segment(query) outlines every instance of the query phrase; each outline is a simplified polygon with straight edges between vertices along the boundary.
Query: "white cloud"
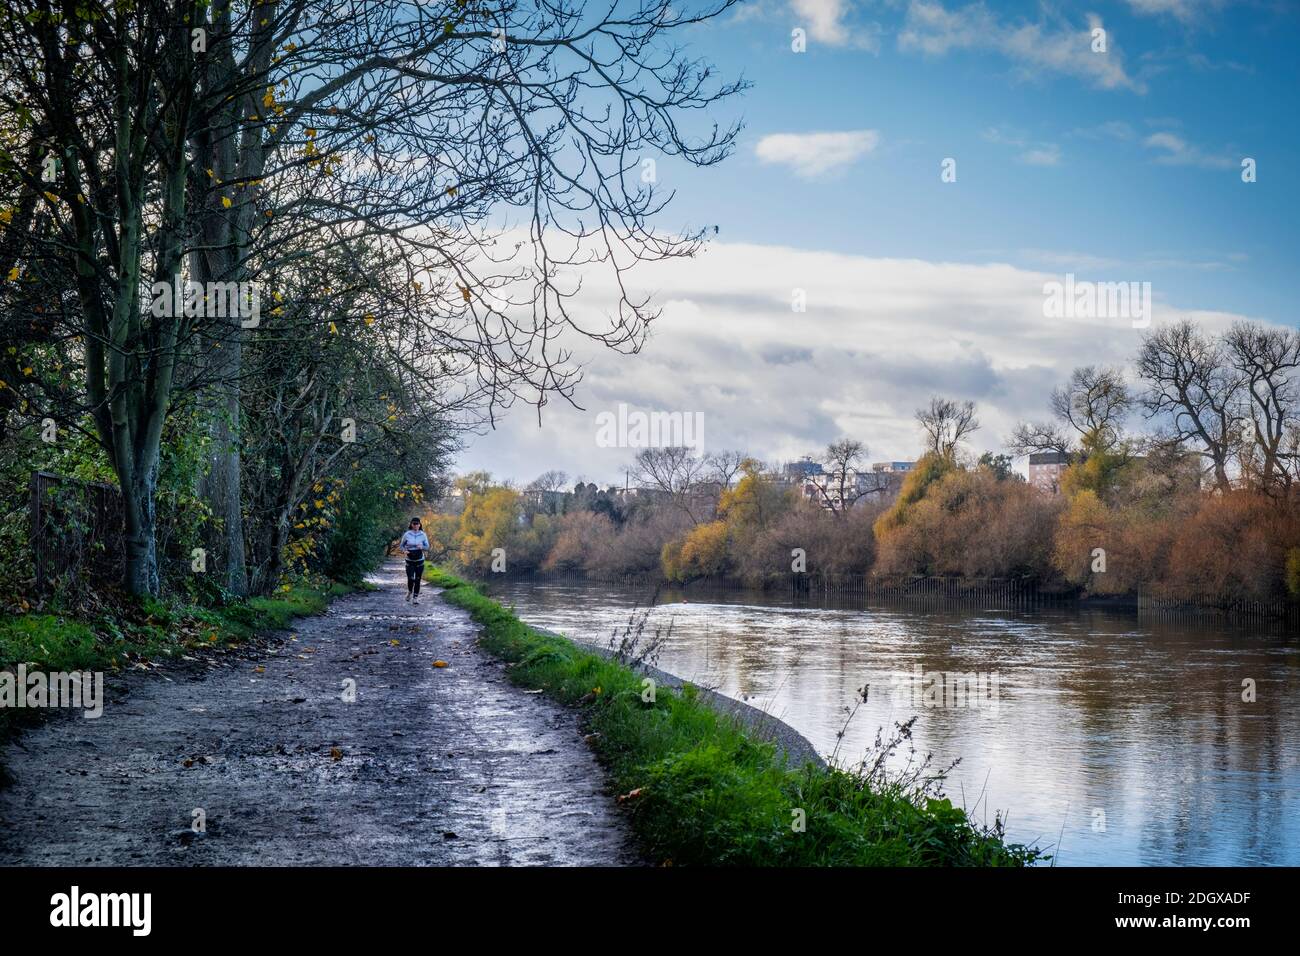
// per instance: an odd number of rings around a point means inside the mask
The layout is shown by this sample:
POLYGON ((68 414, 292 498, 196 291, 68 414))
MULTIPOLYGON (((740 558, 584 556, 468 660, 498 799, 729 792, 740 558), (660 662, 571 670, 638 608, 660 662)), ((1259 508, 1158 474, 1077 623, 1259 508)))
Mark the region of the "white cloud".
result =
POLYGON ((1146 86, 1126 72, 1120 52, 1110 36, 1106 53, 1093 52, 1092 30, 1104 26, 1097 16, 1089 14, 1086 26, 1003 21, 981 1, 949 10, 941 0, 911 0, 898 42, 899 49, 934 56, 942 56, 953 50, 972 50, 998 53, 1015 63, 1023 76, 1037 77, 1045 73, 1056 73, 1081 78, 1102 89, 1127 89, 1144 94, 1146 86))
MULTIPOLYGON (((485 467, 500 475, 526 480, 551 467, 604 483, 618 480, 635 451, 596 447, 596 416, 625 402, 633 409, 703 413, 705 451, 738 448, 771 462, 816 451, 845 433, 867 441, 873 460, 913 458, 919 447, 912 413, 935 392, 977 402, 983 424, 972 450, 998 450, 1018 419, 1046 416, 1049 393, 1077 364, 1129 364, 1143 335, 1125 320, 1045 319, 1043 283, 1080 268, 1055 267, 1048 273, 994 262, 978 265, 855 256, 764 245, 715 243, 698 258, 655 264, 636 279, 646 289, 658 289, 663 313, 642 353, 625 357, 573 342, 587 373, 575 397, 582 410, 554 403, 545 407, 541 429, 529 408, 514 409, 496 432, 469 445, 459 468, 485 467), (793 313, 790 300, 795 289, 807 291, 807 312, 793 313)), ((594 269, 585 274, 578 318, 594 320, 611 311, 618 294, 609 276, 594 269)), ((1154 281, 1154 326, 1189 316, 1217 330, 1239 316, 1174 308, 1154 281)), ((1109 263, 1086 278, 1119 281, 1152 280, 1139 266, 1109 263)))
POLYGON ((1032 142, 1029 135, 1008 127, 999 126, 986 128, 980 135, 987 142, 1015 147, 1023 150, 1017 158, 1022 164, 1038 166, 1054 166, 1059 165, 1062 155, 1060 147, 1056 143, 1042 142, 1032 142))
POLYGON ((1182 136, 1166 131, 1150 135, 1144 141, 1144 147, 1158 151, 1155 162, 1164 165, 1195 166, 1204 168, 1221 169, 1233 168, 1239 165, 1239 159, 1225 154, 1210 154, 1189 143, 1182 136))
POLYGON ((1030 149, 1020 155, 1019 160, 1026 165, 1041 166, 1054 166, 1059 165, 1061 158, 1061 150, 1056 144, 1048 144, 1047 145, 1030 149))
POLYGON ((801 178, 814 178, 851 164, 875 150, 880 138, 877 130, 855 130, 857 131, 770 134, 761 138, 755 146, 756 157, 763 163, 789 166, 801 178))
POLYGON ((1129 123, 1122 121, 1107 121, 1092 127, 1078 128, 1071 131, 1068 135, 1086 139, 1098 139, 1107 138, 1126 141, 1133 140, 1136 136, 1135 130, 1129 123))
POLYGON ((1218 9, 1223 5, 1222 0, 1127 0, 1129 6, 1136 14, 1152 16, 1169 15, 1182 22, 1186 23, 1194 21, 1204 13, 1218 9))

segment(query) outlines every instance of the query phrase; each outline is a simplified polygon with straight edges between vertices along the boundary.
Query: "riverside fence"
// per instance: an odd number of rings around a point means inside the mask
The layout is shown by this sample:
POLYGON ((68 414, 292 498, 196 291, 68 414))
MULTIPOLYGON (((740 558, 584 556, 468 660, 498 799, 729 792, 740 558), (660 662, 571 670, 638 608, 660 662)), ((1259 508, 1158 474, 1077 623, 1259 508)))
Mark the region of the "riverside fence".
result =
POLYGON ((1225 603, 1220 599, 1193 593, 1171 594, 1152 594, 1140 588, 1137 600, 1138 614, 1199 621, 1210 619, 1226 619, 1236 622, 1268 624, 1283 624, 1300 629, 1300 603, 1282 599, 1262 600, 1241 600, 1225 603))

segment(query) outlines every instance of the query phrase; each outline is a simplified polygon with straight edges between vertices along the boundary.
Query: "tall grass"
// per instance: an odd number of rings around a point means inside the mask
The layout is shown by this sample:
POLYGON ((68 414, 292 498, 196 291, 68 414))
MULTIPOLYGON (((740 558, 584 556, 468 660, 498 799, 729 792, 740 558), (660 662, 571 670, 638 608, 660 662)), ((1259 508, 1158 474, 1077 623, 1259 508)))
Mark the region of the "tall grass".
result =
POLYGON ((480 642, 485 649, 508 662, 512 680, 582 710, 590 740, 630 818, 645 855, 654 863, 680 865, 821 866, 1024 866, 1039 858, 1038 850, 1006 842, 998 819, 991 828, 978 825, 939 793, 932 780, 896 779, 861 769, 880 765, 866 761, 854 769, 789 766, 773 744, 754 739, 737 721, 710 708, 690 684, 678 691, 658 686, 650 701, 644 677, 615 659, 585 651, 569 640, 535 631, 471 584, 432 567, 425 574, 451 604, 466 609, 483 630, 480 642))

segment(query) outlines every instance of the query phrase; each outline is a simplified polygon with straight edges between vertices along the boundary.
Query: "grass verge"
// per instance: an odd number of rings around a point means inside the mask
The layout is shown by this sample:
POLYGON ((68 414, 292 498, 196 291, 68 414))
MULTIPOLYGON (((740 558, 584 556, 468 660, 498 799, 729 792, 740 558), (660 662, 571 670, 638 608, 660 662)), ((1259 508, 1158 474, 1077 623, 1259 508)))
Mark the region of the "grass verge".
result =
POLYGON ((643 677, 619 662, 585 650, 571 641, 537 632, 470 583, 432 567, 425 575, 449 603, 465 609, 483 629, 480 644, 508 664, 512 680, 582 710, 592 743, 626 809, 643 850, 653 863, 681 865, 843 866, 1024 866, 1040 858, 1036 850, 1004 841, 1000 825, 981 828, 948 800, 899 785, 869 786, 860 774, 832 768, 787 766, 773 745, 751 738, 736 721, 711 709, 688 684, 680 692, 657 687, 653 703, 643 700, 643 677))
MULTIPOLYGON (((245 642, 257 633, 284 628, 296 617, 322 613, 333 598, 356 589, 333 581, 297 584, 268 597, 257 597, 216 609, 185 605, 168 605, 151 599, 129 609, 121 608, 89 618, 57 613, 32 613, 0 617, 0 670, 11 670, 24 663, 28 672, 118 671, 135 660, 164 658, 202 647, 217 647, 245 642)), ((21 722, 39 719, 43 710, 0 708, 0 742, 21 722)))

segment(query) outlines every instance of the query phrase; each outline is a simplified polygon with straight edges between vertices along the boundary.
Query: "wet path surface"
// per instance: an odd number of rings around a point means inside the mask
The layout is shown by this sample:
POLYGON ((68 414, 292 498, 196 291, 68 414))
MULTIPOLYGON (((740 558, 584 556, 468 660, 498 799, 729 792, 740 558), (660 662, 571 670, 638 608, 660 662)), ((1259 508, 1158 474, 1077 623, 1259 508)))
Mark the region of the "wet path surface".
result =
POLYGON ((584 743, 575 713, 509 684, 502 665, 474 645, 475 625, 429 591, 415 608, 404 603, 400 567, 381 571, 382 590, 338 598, 324 616, 299 620, 289 639, 272 641, 254 657, 229 659, 201 679, 172 672, 128 678, 109 698, 100 720, 60 716, 22 734, 2 755, 12 785, 0 791, 0 865, 94 865, 617 865, 638 863, 627 828, 605 789, 600 768, 584 743), (195 834, 195 810, 202 811, 207 833, 195 834), (355 681, 356 702, 346 703, 347 681, 355 681))

